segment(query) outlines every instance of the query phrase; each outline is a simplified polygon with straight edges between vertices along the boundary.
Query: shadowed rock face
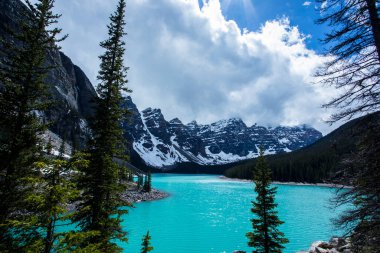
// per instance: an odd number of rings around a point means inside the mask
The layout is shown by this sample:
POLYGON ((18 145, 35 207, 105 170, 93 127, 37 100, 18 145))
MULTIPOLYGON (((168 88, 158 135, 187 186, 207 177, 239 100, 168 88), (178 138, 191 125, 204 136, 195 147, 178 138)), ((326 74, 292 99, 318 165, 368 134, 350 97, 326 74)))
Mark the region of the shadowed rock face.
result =
POLYGON ((249 127, 240 119, 234 118, 226 120, 222 120, 208 125, 202 125, 198 124, 194 121, 186 125, 176 118, 167 122, 159 109, 148 108, 140 113, 130 97, 125 99, 123 106, 129 109, 132 113, 131 122, 122 124, 125 130, 126 139, 130 140, 131 146, 147 164, 159 168, 163 168, 186 162, 193 162, 202 165, 210 165, 225 164, 258 156, 259 148, 263 147, 267 154, 271 154, 292 151, 311 144, 323 136, 320 132, 310 127, 306 126, 266 128, 266 127, 254 125, 249 127))
MULTIPOLYGON (((122 105, 131 111, 130 119, 122 124, 125 131, 125 135, 130 150, 134 150, 147 164, 156 167, 163 168, 185 162, 192 162, 202 165, 211 165, 224 164, 255 157, 257 156, 259 147, 264 147, 267 153, 289 152, 311 144, 323 135, 315 129, 305 126, 268 128, 256 125, 248 127, 241 119, 235 118, 216 122, 209 125, 201 125, 194 121, 186 125, 177 118, 167 122, 159 109, 148 108, 140 113, 130 97, 127 97, 122 105)), ((47 51, 47 64, 57 66, 50 70, 46 78, 46 82, 51 92, 54 105, 46 112, 41 115, 43 119, 52 122, 50 130, 78 147, 83 147, 90 134, 87 128, 87 121, 94 113, 94 106, 92 102, 97 96, 92 84, 80 68, 74 64, 65 54, 57 50, 47 51)), ((20 0, 0 0, 0 37, 6 37, 5 26, 16 30, 23 18, 22 12, 28 9, 20 0)), ((0 58, 3 52, 0 47, 0 58)))
MULTIPOLYGON (((56 66, 56 68, 50 70, 46 78, 46 83, 52 95, 53 105, 48 111, 43 114, 44 120, 52 123, 50 130, 77 146, 83 146, 88 136, 88 131, 86 128, 86 120, 95 112, 91 103, 96 97, 96 93, 92 85, 86 76, 80 68, 72 63, 69 57, 57 50, 47 51, 47 64, 56 66)), ((16 29, 23 19, 23 14, 28 8, 19 0, 0 0, 0 37, 7 37, 6 28, 16 29)))

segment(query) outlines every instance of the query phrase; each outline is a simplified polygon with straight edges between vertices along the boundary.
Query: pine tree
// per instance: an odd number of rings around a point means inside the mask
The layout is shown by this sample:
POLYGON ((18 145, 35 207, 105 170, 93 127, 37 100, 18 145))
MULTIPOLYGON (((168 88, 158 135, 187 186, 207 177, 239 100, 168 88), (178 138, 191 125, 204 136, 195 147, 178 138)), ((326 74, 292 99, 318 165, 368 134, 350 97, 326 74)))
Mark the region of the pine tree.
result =
POLYGON ((151 237, 149 234, 149 230, 146 235, 143 237, 141 247, 142 245, 141 252, 142 253, 147 253, 153 250, 154 249, 151 245, 150 243, 151 237))
MULTIPOLYGON (((99 235, 99 232, 95 231, 86 231, 70 230, 72 231, 60 232, 54 235, 54 252, 61 253, 71 252, 74 253, 90 252, 93 253, 102 253, 105 252, 99 248, 101 248, 99 243, 90 243, 88 239, 99 235)), ((89 166, 89 154, 82 152, 77 151, 72 153, 70 158, 68 162, 68 176, 67 180, 72 184, 74 192, 70 196, 66 204, 77 205, 78 201, 82 200, 80 192, 78 190, 79 187, 74 183, 78 181, 77 177, 80 177, 82 172, 86 170, 89 166)), ((73 217, 75 216, 75 212, 73 212, 66 210, 63 214, 59 216, 60 223, 68 224, 72 224, 73 217)))
POLYGON ((352 244, 352 251, 356 253, 365 253, 380 252, 380 187, 379 183, 380 177, 380 119, 374 115, 369 115, 366 124, 361 124, 360 127, 365 134, 364 138, 360 141, 358 151, 345 158, 341 166, 344 168, 339 172, 343 174, 339 179, 352 183, 352 188, 346 189, 340 189, 335 200, 335 204, 344 206, 345 210, 335 221, 336 225, 346 232, 349 237, 352 244))
POLYGON ((148 171, 146 176, 145 177, 144 185, 143 187, 144 191, 149 192, 150 192, 152 188, 151 185, 152 178, 151 177, 151 173, 152 172, 148 171))
POLYGON ((64 39, 56 39, 61 29, 49 27, 56 24, 60 16, 53 14, 52 9, 54 5, 54 0, 39 0, 34 6, 27 0, 26 1, 28 8, 23 14, 24 20, 17 31, 8 29, 8 34, 0 40, 4 51, 4 56, 1 60, 0 67, 0 82, 2 86, 0 92, 0 252, 15 252, 22 248, 32 244, 40 238, 35 222, 34 216, 29 214, 34 212, 35 206, 26 198, 32 187, 29 183, 33 182, 41 173, 34 168, 34 163, 41 160, 41 149, 40 136, 46 128, 46 124, 39 120, 37 115, 47 109, 49 94, 44 80, 48 70, 54 66, 46 66, 45 56, 48 50, 54 50, 58 48, 56 43, 64 39))
POLYGON ((128 181, 130 182, 134 182, 133 174, 131 170, 129 171, 128 172, 128 181))
POLYGON ((144 181, 143 176, 139 175, 138 174, 137 188, 139 189, 143 187, 144 183, 144 181))
POLYGON ((284 247, 283 244, 288 242, 283 233, 278 230, 279 225, 283 224, 283 222, 279 220, 276 209, 277 205, 275 202, 275 196, 277 188, 271 186, 271 171, 265 159, 263 150, 260 150, 260 155, 257 161, 254 173, 255 192, 257 193, 256 201, 252 201, 253 207, 251 210, 255 217, 251 219, 253 228, 253 232, 249 232, 245 235, 249 238, 248 246, 256 248, 251 252, 256 253, 270 253, 281 252, 284 247))
POLYGON ((78 222, 83 232, 89 232, 93 231, 98 234, 89 239, 90 244, 99 244, 99 250, 106 252, 121 252, 121 248, 117 247, 116 240, 127 241, 126 234, 120 226, 121 220, 121 216, 127 212, 127 210, 119 208, 127 205, 119 195, 127 188, 120 179, 120 168, 113 160, 114 157, 121 157, 125 154, 121 123, 127 112, 121 108, 122 100, 122 91, 130 92, 126 87, 127 80, 126 75, 127 68, 124 65, 125 44, 122 40, 125 34, 124 30, 125 24, 124 18, 126 5, 124 0, 119 0, 116 12, 110 16, 111 23, 108 27, 108 39, 100 43, 101 47, 105 49, 104 54, 100 56, 101 62, 98 78, 100 82, 97 88, 97 92, 99 96, 96 102, 96 114, 90 123, 93 134, 93 138, 90 144, 90 166, 84 170, 78 184, 83 192, 82 199, 77 212, 73 219, 78 222))
MULTIPOLYGON (((325 36, 324 41, 329 47, 327 52, 332 60, 326 63, 324 67, 319 71, 318 76, 322 79, 322 83, 335 87, 340 90, 339 95, 325 106, 338 108, 338 113, 332 116, 332 122, 380 110, 380 0, 331 0, 323 1, 322 16, 318 23, 325 23, 332 27, 331 32, 325 36)), ((346 229, 347 235, 351 237, 354 252, 378 252, 380 243, 380 190, 378 186, 380 179, 379 142, 380 144, 379 128, 380 122, 372 115, 368 115, 372 120, 361 128, 365 137, 360 140, 358 146, 358 152, 348 155, 342 162, 342 168, 335 174, 343 181, 352 183, 353 188, 339 192, 336 200, 338 205, 353 204, 353 208, 346 210, 336 223, 346 229)))
POLYGON ((74 183, 72 182, 70 174, 76 171, 77 166, 81 163, 77 156, 74 156, 69 162, 65 157, 65 144, 63 140, 57 158, 51 152, 50 140, 46 148, 47 152, 47 155, 44 161, 38 162, 35 165, 38 170, 42 172, 41 177, 36 178, 35 182, 37 186, 36 191, 30 192, 29 197, 38 207, 36 217, 39 223, 37 223, 41 236, 41 240, 35 244, 33 250, 46 253, 55 252, 65 247, 58 242, 66 233, 57 231, 57 222, 66 223, 70 223, 67 207, 67 204, 73 201, 79 194, 74 183))

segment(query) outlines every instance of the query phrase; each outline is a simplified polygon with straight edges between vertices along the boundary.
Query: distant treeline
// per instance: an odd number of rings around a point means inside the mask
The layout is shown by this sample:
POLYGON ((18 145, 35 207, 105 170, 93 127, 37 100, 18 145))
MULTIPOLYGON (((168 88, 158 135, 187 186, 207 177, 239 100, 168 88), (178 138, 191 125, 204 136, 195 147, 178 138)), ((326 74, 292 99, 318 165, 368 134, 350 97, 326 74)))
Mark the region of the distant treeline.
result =
MULTIPOLYGON (((357 150, 357 143, 371 117, 375 117, 380 118, 380 113, 376 113, 356 119, 350 121, 311 145, 301 149, 292 152, 266 156, 268 162, 272 170, 272 176, 274 181, 289 182, 305 182, 310 183, 331 182, 339 178, 339 171, 341 167, 341 162, 344 157, 357 150)), ((249 179, 253 178, 253 169, 256 163, 256 159, 251 159, 223 165, 199 165, 195 163, 183 163, 168 167, 163 170, 152 167, 146 164, 135 151, 132 151, 131 160, 134 165, 146 171, 151 171, 157 173, 202 174, 223 174, 228 177, 232 178, 249 179)), ((348 184, 348 182, 340 182, 348 184)))
MULTIPOLYGON (((355 119, 345 124, 308 147, 289 153, 285 153, 267 156, 268 162, 272 170, 273 175, 273 180, 278 181, 291 182, 289 181, 300 182, 316 183, 323 182, 330 182, 337 178, 340 170, 342 160, 347 155, 357 150, 357 142, 367 124, 370 117, 380 117, 379 112, 365 117, 355 119)), ((252 159, 244 163, 228 169, 224 172, 224 175, 231 178, 252 179, 252 171, 255 166, 256 159, 252 159)), ((341 182, 345 184, 350 182, 341 182)))

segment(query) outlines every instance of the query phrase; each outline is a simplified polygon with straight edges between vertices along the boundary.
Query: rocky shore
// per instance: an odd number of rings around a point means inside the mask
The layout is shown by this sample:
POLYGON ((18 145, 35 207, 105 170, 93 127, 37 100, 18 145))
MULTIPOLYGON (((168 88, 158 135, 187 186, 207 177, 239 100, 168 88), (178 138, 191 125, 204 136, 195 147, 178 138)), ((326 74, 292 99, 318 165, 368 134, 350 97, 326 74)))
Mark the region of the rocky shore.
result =
POLYGON ((308 251, 300 251, 296 253, 351 253, 351 244, 348 238, 334 237, 332 238, 331 238, 329 242, 319 241, 314 242, 311 246, 308 251))
POLYGON ((127 201, 131 203, 135 203, 143 201, 150 201, 162 199, 168 197, 169 195, 168 193, 154 189, 151 190, 151 192, 147 192, 135 188, 128 190, 122 194, 122 198, 126 201, 127 201))
MULTIPOLYGON (((129 183, 129 188, 121 195, 122 199, 132 204, 144 201, 151 201, 163 199, 170 196, 169 193, 164 192, 156 189, 152 189, 151 192, 146 192, 141 189, 137 189, 137 184, 133 183, 129 183)), ((67 209, 68 211, 72 211, 76 210, 76 205, 77 207, 78 202, 68 204, 67 209)))
MULTIPOLYGON (((345 238, 337 237, 332 237, 329 242, 319 241, 313 242, 309 250, 305 251, 299 251, 296 253, 351 253, 351 245, 349 239, 345 238)), ((246 251, 235 250, 233 253, 246 253, 246 251)))

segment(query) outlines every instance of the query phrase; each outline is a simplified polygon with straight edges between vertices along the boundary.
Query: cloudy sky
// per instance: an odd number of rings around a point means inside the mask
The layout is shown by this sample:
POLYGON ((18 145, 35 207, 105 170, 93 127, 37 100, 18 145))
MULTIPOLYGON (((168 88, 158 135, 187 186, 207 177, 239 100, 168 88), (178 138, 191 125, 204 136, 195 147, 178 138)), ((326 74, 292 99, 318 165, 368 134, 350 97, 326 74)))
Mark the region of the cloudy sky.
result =
MULTIPOLYGON (((337 92, 332 89, 313 84, 312 72, 325 60, 321 55, 322 47, 318 40, 327 29, 322 26, 317 26, 314 22, 319 15, 315 2, 294 0, 283 1, 271 0, 127 0, 126 26, 126 45, 127 49, 126 64, 130 69, 128 73, 129 85, 133 92, 132 97, 140 110, 150 107, 161 108, 164 115, 167 120, 177 117, 185 123, 195 120, 199 123, 208 123, 232 117, 240 117, 249 125, 256 123, 267 126, 309 124, 326 134, 338 126, 331 127, 324 122, 331 112, 321 108, 322 104, 326 102, 337 92)), ((114 11, 117 0, 56 0, 56 12, 63 14, 60 25, 70 37, 62 43, 62 50, 79 66, 83 69, 93 83, 97 83, 96 77, 99 64, 98 56, 103 52, 98 43, 106 38, 109 13, 114 11)))

